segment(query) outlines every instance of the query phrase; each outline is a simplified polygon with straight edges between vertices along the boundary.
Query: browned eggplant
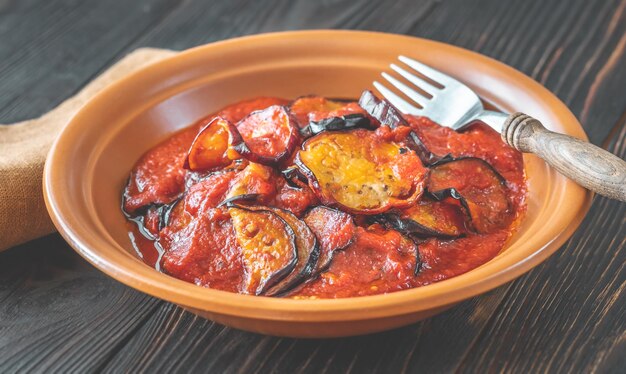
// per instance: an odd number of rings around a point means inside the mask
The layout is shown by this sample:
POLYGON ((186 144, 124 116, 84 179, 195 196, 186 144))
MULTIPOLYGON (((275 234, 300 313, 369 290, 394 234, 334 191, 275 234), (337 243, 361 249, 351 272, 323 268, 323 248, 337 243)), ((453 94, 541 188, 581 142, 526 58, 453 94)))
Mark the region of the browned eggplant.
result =
POLYGON ((275 105, 262 110, 253 112, 238 122, 236 126, 244 141, 238 144, 235 148, 244 158, 257 163, 271 166, 279 164, 291 155, 299 142, 299 133, 295 118, 291 114, 285 106, 275 105))
POLYGON ((246 209, 255 210, 267 210, 272 212, 281 217, 291 228, 294 231, 297 250, 297 263, 291 273, 266 291, 264 295, 271 296, 280 296, 302 283, 310 279, 317 266, 321 248, 316 237, 308 226, 289 211, 273 207, 257 206, 247 206, 246 209))
POLYGON ((426 186, 430 196, 440 201, 449 198, 458 200, 469 216, 473 229, 479 233, 487 233, 508 226, 514 218, 514 213, 508 197, 508 190, 505 179, 487 162, 478 158, 467 157, 439 163, 430 169, 426 186))
POLYGON ((243 140, 236 128, 228 121, 220 117, 216 117, 201 129, 192 143, 183 166, 184 168, 195 171, 209 171, 218 169, 227 166, 234 160, 241 158, 240 154, 236 150, 243 144, 243 140))
MULTIPOLYGON (((377 120, 383 125, 386 125, 393 129, 402 126, 409 126, 409 124, 403 117, 399 110, 386 100, 377 98, 370 90, 364 90, 359 101, 359 105, 371 116, 377 120)), ((445 155, 441 156, 433 154, 425 145, 421 139, 421 135, 417 129, 413 129, 409 134, 407 141, 407 145, 416 153, 425 166, 430 166, 442 162, 448 161, 453 158, 449 155, 445 155)))
POLYGON ((245 195, 255 195, 259 202, 269 201, 276 194, 276 182, 275 184, 276 173, 273 169, 267 166, 252 162, 250 162, 244 169, 238 172, 231 182, 225 197, 226 200, 245 195))
POLYGON ((422 193, 426 170, 416 155, 403 149, 401 145, 383 139, 374 132, 360 129, 346 131, 324 132, 306 140, 296 157, 295 163, 307 177, 310 187, 324 204, 338 206, 355 214, 378 214, 395 207, 406 207, 415 202, 422 193))
POLYGON ((311 209, 304 218, 304 221, 314 234, 321 246, 321 250, 315 270, 315 275, 327 269, 331 262, 332 258, 334 252, 344 249, 353 242, 356 231, 356 227, 351 216, 344 212, 323 206, 318 206, 311 209))
POLYGON ((397 230, 403 233, 420 237, 424 237, 455 238, 461 236, 466 232, 464 214, 458 206, 444 202, 425 200, 423 199, 415 205, 397 212, 386 214, 381 218, 383 222, 387 223, 397 230))
POLYGON ((312 121, 305 127, 300 130, 300 133, 305 139, 324 131, 333 131, 346 130, 356 128, 361 128, 372 129, 372 124, 370 119, 368 116, 361 114, 350 114, 342 116, 325 118, 319 121, 312 121))
POLYGON ((340 109, 347 104, 344 102, 332 100, 324 97, 311 95, 312 96, 303 96, 298 98, 291 103, 290 108, 291 113, 296 117, 300 128, 303 128, 309 124, 309 113, 323 113, 322 117, 327 113, 331 113, 340 109))
POLYGON ((286 277, 295 268, 297 261, 297 251, 296 236, 290 225, 282 218, 272 211, 259 209, 254 210, 241 206, 231 206, 228 210, 232 220, 237 241, 242 251, 242 257, 246 274, 242 288, 243 292, 254 295, 259 295, 263 293, 286 277))

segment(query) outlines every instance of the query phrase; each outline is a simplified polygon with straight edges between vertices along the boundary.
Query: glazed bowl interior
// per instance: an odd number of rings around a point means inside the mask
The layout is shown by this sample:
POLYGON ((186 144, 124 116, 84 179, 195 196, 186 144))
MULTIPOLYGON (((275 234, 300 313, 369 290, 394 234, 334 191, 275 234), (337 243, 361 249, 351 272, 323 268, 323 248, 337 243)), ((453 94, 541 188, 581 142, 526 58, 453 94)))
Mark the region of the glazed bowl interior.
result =
MULTIPOLYGON (((298 325, 387 318, 438 310, 507 282, 533 267, 557 249, 575 229, 587 210, 591 196, 588 192, 558 174, 532 155, 524 155, 529 190, 527 215, 519 230, 500 254, 490 262, 465 274, 433 285, 391 294, 339 300, 290 300, 240 295, 198 287, 158 272, 142 262, 132 247, 120 206, 121 192, 133 165, 143 153, 177 131, 230 103, 257 96, 276 96, 292 98, 308 94, 318 94, 329 97, 358 97, 363 89, 371 89, 371 83, 400 53, 421 60, 457 77, 477 91, 486 102, 506 112, 521 110, 540 119, 553 130, 585 138, 580 125, 563 104, 545 89, 521 73, 480 55, 442 44, 414 38, 365 32, 315 31, 271 34, 233 40, 195 48, 153 65, 109 87, 84 107, 68 125, 51 151, 45 170, 45 191, 49 210, 57 227, 74 248, 97 267, 120 281, 147 293, 179 304, 207 317, 241 328, 282 335, 315 336, 311 329, 299 331, 298 325), (260 321, 282 321, 284 329, 256 328, 260 321)), ((343 334, 368 332, 347 329, 343 334)), ((372 326, 371 332, 390 326, 372 326)))

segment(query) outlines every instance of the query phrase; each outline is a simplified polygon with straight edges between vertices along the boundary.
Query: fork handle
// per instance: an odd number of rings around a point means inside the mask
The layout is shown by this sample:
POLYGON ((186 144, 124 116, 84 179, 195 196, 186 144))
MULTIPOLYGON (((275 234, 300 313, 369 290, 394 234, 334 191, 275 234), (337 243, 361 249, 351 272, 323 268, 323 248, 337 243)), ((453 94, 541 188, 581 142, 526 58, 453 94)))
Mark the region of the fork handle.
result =
POLYGON ((547 130, 538 120, 522 113, 514 113, 507 118, 503 126, 501 135, 505 142, 519 151, 536 154, 561 173, 578 184, 601 195, 622 201, 626 201, 626 162, 613 154, 601 148, 573 137, 547 130))

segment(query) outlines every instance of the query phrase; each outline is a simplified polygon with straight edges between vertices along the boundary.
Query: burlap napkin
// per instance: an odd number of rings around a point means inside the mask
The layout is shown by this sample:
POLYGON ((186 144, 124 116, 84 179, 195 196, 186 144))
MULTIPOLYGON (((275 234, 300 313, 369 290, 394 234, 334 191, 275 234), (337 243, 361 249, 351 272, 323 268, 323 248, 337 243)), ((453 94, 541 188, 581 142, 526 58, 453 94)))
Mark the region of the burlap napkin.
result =
POLYGON ((53 232, 54 228, 45 208, 42 190, 42 175, 45 158, 52 143, 63 127, 90 98, 109 84, 151 63, 177 53, 169 50, 145 48, 132 52, 83 88, 78 94, 67 100, 51 111, 39 118, 11 125, 0 125, 0 251, 53 232))

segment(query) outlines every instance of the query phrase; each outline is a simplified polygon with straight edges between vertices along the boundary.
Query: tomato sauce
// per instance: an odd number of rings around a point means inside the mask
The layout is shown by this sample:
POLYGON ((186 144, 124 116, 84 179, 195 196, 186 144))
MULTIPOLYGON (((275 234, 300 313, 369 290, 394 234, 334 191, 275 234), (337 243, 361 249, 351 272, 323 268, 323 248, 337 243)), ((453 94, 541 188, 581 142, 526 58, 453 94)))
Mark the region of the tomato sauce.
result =
MULTIPOLYGON (((263 128, 254 128, 248 120, 250 113, 274 106, 286 106, 298 129, 305 128, 309 121, 322 121, 329 118, 367 114, 357 103, 334 101, 319 97, 307 97, 291 101, 279 98, 263 97, 231 105, 176 134, 145 153, 132 170, 123 195, 123 209, 129 220, 129 233, 138 254, 146 263, 167 274, 196 285, 233 292, 252 293, 248 283, 251 272, 274 272, 281 276, 267 277, 268 282, 277 282, 291 269, 258 269, 244 260, 241 242, 229 211, 231 204, 278 208, 305 222, 317 239, 318 249, 309 248, 311 266, 289 266, 303 273, 290 276, 291 281, 302 278, 299 284, 281 295, 298 299, 351 297, 387 293, 426 285, 465 273, 489 261, 501 251, 523 217, 526 209, 526 187, 521 154, 503 143, 499 134, 480 122, 461 132, 440 126, 426 118, 406 116, 408 126, 391 129, 371 118, 371 134, 359 138, 376 137, 374 144, 395 160, 387 182, 393 187, 404 174, 421 182, 410 201, 382 207, 376 211, 342 210, 341 206, 329 203, 330 209, 313 217, 312 211, 324 201, 324 186, 318 186, 316 176, 294 163, 306 139, 300 139, 288 157, 274 163, 266 156, 262 162, 229 150, 236 160, 219 170, 189 170, 184 164, 199 132, 216 116, 241 128, 251 149, 258 148, 268 156, 288 134, 285 127, 273 129, 273 115, 256 114, 263 122, 263 128), (435 167, 421 164, 408 168, 404 160, 410 151, 405 140, 410 131, 415 131, 429 151, 438 155, 451 155, 456 160, 479 158, 501 178, 506 194, 505 203, 489 198, 495 187, 489 185, 490 179, 468 175, 457 179, 456 187, 463 197, 428 192, 428 177, 435 167), (423 225, 445 219, 436 212, 466 212, 457 221, 466 222, 462 233, 447 236, 423 225), (474 223, 480 214, 490 210, 505 214, 507 218, 498 225, 479 227, 474 223), (407 226, 404 210, 424 204, 423 212, 406 211, 418 217, 407 226), (299 169, 294 178, 283 171, 290 168, 299 169), (425 219, 419 222, 419 214, 433 214, 425 219), (401 218, 397 222, 387 218, 393 215, 401 218), (417 169, 424 175, 414 178, 417 169), (461 179, 470 186, 458 184, 461 179)), ((365 175, 372 160, 349 159, 340 166, 351 173, 363 167, 365 175)), ((337 177, 342 170, 327 172, 323 180, 338 181, 360 179, 360 174, 337 177)), ((255 255, 270 264, 281 263, 262 253, 255 255)), ((268 232, 260 241, 274 244, 276 239, 268 232)), ((376 186, 378 194, 388 190, 386 185, 376 186)), ((362 134, 366 129, 340 131, 362 134)), ((328 161, 320 159, 320 165, 328 165, 328 161)), ((334 133, 326 130, 316 136, 334 133)), ((272 253, 275 259, 284 254, 272 253)), ((369 154, 358 154, 363 159, 369 154)))

